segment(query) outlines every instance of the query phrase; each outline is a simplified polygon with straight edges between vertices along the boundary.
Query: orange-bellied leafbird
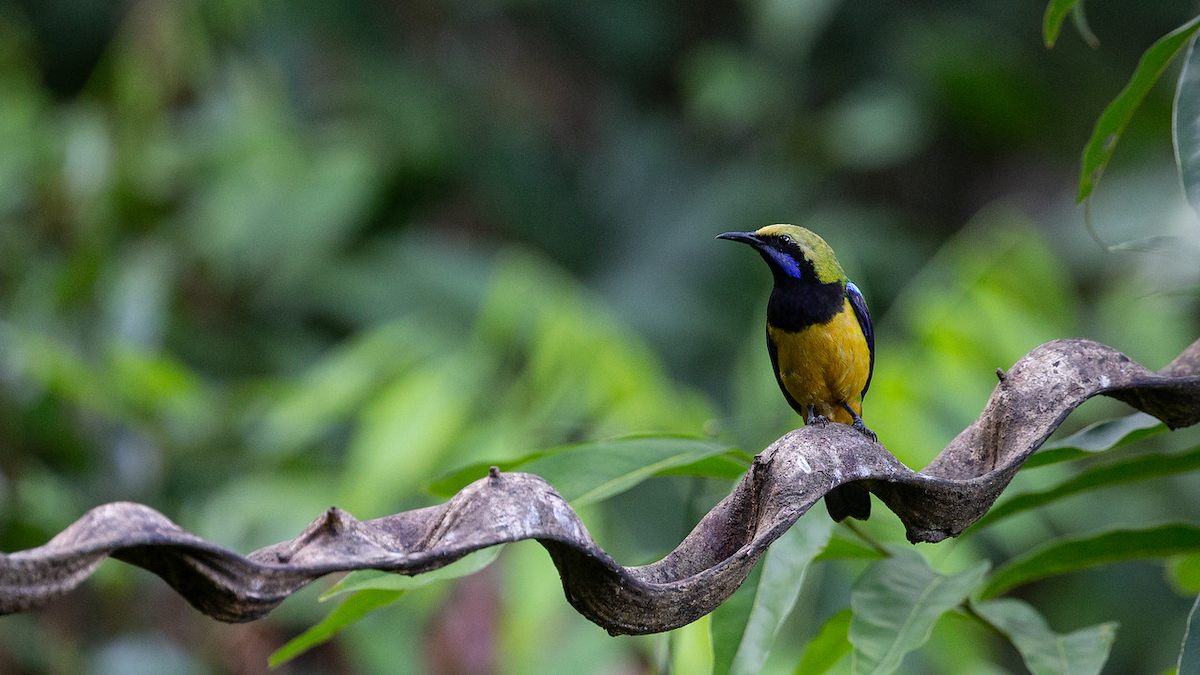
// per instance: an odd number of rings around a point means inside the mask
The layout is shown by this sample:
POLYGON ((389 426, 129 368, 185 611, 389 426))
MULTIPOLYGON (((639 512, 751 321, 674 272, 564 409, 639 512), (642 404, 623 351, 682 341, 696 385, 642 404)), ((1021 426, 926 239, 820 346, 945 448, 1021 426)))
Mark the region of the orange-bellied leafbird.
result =
MULTIPOLYGON (((791 407, 809 424, 830 420, 850 425, 874 441, 875 435, 862 421, 862 402, 870 383, 874 365, 874 335, 864 295, 848 280, 828 243, 811 231, 794 225, 771 225, 752 232, 727 232, 717 237, 748 244, 756 249, 771 269, 775 283, 767 307, 767 340, 770 357, 779 386, 791 407)), ((832 518, 839 522, 849 516, 864 520, 870 515, 870 493, 862 486, 851 483, 834 488, 826 496, 826 506, 832 518)))

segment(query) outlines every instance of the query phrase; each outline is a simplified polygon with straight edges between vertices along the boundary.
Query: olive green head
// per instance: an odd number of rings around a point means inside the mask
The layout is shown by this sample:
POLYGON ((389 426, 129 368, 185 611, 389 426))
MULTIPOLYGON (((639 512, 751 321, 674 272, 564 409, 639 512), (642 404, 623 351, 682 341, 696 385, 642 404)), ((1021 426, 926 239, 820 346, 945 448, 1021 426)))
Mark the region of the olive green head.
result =
POLYGON ((846 277, 831 248, 821 237, 806 228, 784 224, 768 225, 753 232, 729 232, 721 234, 718 238, 742 242, 750 245, 756 249, 771 268, 777 282, 806 282, 824 284, 846 281, 846 277))

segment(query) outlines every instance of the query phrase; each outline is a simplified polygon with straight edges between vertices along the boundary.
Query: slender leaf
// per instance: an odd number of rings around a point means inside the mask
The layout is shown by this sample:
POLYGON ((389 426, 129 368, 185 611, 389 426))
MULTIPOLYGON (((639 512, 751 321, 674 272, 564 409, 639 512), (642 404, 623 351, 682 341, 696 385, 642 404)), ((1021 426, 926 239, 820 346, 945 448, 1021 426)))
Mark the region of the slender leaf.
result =
POLYGON ((833 537, 822 552, 817 556, 816 560, 821 561, 841 559, 863 559, 878 560, 888 556, 881 551, 838 537, 833 537))
POLYGON ((539 458, 520 467, 520 470, 541 476, 554 486, 568 501, 577 506, 604 500, 629 489, 662 471, 687 465, 727 452, 730 447, 707 439, 663 436, 659 437, 640 437, 585 444, 539 458))
POLYGON ((325 601, 338 595, 366 590, 380 590, 403 591, 412 590, 436 582, 467 576, 485 568, 495 561, 504 545, 498 545, 474 552, 441 568, 413 576, 409 576, 375 570, 365 570, 353 572, 340 580, 320 596, 319 601, 325 601))
POLYGON ((496 559, 502 546, 495 546, 475 552, 442 568, 412 577, 373 570, 366 570, 349 574, 323 594, 319 600, 324 601, 338 595, 352 593, 321 621, 290 641, 270 656, 269 666, 275 668, 313 647, 330 639, 335 634, 374 610, 396 601, 406 592, 439 581, 462 577, 483 569, 496 559))
POLYGON ((713 655, 711 630, 711 614, 703 617, 692 623, 672 631, 670 644, 671 650, 671 672, 701 675, 710 675, 713 671, 713 655))
POLYGON ((1025 468, 1029 468, 1078 459, 1101 452, 1121 447, 1130 443, 1160 434, 1167 430, 1166 425, 1149 414, 1139 412, 1133 414, 1098 422, 1088 426, 1072 435, 1053 443, 1049 443, 1026 461, 1025 468))
POLYGON ((346 421, 392 378, 435 352, 437 341, 413 320, 398 320, 374 329, 350 340, 319 361, 296 381, 288 383, 270 399, 270 403, 253 426, 251 447, 258 452, 291 456, 317 440, 337 425, 346 421))
POLYGON ((712 612, 711 632, 713 645, 714 662, 713 675, 727 675, 745 633, 758 589, 764 564, 760 564, 755 567, 742 585, 735 593, 712 612))
POLYGON ((1200 597, 1198 597, 1189 613, 1176 670, 1179 675, 1200 675, 1200 630, 1193 630, 1193 628, 1200 628, 1200 624, 1197 623, 1197 608, 1200 608, 1200 597))
POLYGON ((1182 70, 1178 80, 1172 118, 1172 134, 1176 160, 1183 188, 1189 202, 1195 212, 1200 213, 1200 54, 1195 51, 1195 37, 1189 43, 1182 70))
POLYGON ((1200 446, 1184 453, 1173 455, 1151 455, 1135 457, 1125 461, 1092 468, 1053 487, 1040 491, 1020 494, 994 507, 972 527, 977 528, 985 527, 1003 519, 1067 497, 1074 494, 1119 484, 1184 473, 1200 469, 1200 446))
POLYGON ((754 675, 761 671, 774 644, 779 631, 795 605, 810 565, 829 541, 834 523, 827 517, 802 518, 772 545, 767 555, 748 622, 730 670, 733 675, 754 675))
POLYGON ((436 496, 448 498, 454 495, 467 485, 477 480, 487 476, 491 466, 495 466, 502 471, 515 471, 520 469, 523 465, 547 455, 566 450, 574 446, 565 446, 553 450, 531 453, 516 459, 504 461, 480 462, 463 467, 441 477, 426 486, 427 491, 436 496))
POLYGON ((1046 48, 1053 48, 1060 33, 1062 24, 1066 16, 1080 0, 1050 0, 1046 8, 1043 19, 1043 36, 1046 48))
POLYGON ((992 597, 1014 587, 1044 578, 1113 562, 1166 557, 1200 550, 1200 527, 1186 524, 1172 524, 1145 529, 1129 529, 1113 530, 1087 538, 1052 542, 1012 561, 997 571, 982 591, 981 598, 992 597))
POLYGON ((1188 237, 1173 235, 1154 235, 1131 240, 1115 244, 1109 247, 1111 251, 1129 251, 1141 253, 1155 253, 1167 255, 1191 244, 1188 237))
POLYGON ((1049 448, 1075 448, 1090 452, 1098 452, 1118 447, 1147 436, 1136 432, 1148 431, 1166 427, 1158 419, 1146 413, 1138 412, 1129 415, 1094 423, 1060 441, 1045 446, 1049 448))
POLYGON ((1173 588, 1181 595, 1200 593, 1200 553, 1193 553, 1176 557, 1169 561, 1165 570, 1167 579, 1173 588))
POLYGON ((714 456, 704 458, 692 463, 659 471, 657 475, 677 475, 698 477, 719 478, 732 480, 739 479, 748 469, 752 463, 752 457, 741 451, 736 449, 714 456))
POLYGON ((1000 599, 981 603, 972 603, 971 607, 977 615, 1007 637, 1021 654, 1026 666, 1033 675, 1098 675, 1106 662, 1115 636, 1117 624, 1110 622, 1086 628, 1064 635, 1053 632, 1039 613, 1025 602, 1013 599, 1000 599))
POLYGON ((1122 91, 1102 113, 1084 150, 1077 201, 1082 202, 1088 198, 1098 183, 1113 153, 1121 135, 1135 111, 1171 61, 1188 42, 1200 27, 1199 15, 1157 41, 1144 52, 1130 81, 1122 91))
POLYGON ((696 437, 664 436, 635 436, 571 445, 531 454, 506 462, 481 463, 461 469, 430 484, 428 490, 438 496, 452 496, 468 484, 486 475, 490 466, 494 465, 504 471, 521 471, 536 474, 546 479, 568 500, 578 505, 600 501, 620 493, 655 475, 696 475, 729 478, 739 477, 749 467, 749 462, 742 463, 743 453, 711 440, 696 437))
POLYGON ((321 621, 287 643, 270 655, 268 662, 270 668, 274 669, 310 649, 332 638, 336 633, 373 611, 396 601, 403 595, 404 591, 366 590, 350 596, 321 621))
POLYGON ((848 607, 829 618, 806 648, 793 675, 822 675, 848 654, 853 648, 848 638, 848 634, 852 613, 848 607))
POLYGON ((890 558, 874 563, 853 585, 850 604, 854 614, 847 636, 854 647, 852 654, 852 673, 857 674, 885 675, 898 669, 904 656, 927 641, 936 622, 945 612, 960 605, 981 582, 987 571, 986 562, 955 576, 945 576, 934 571, 921 554, 906 550, 890 558))
POLYGON ((1092 30, 1086 16, 1083 2, 1077 2, 1071 10, 1072 21, 1077 31, 1088 46, 1097 50, 1100 46, 1099 40, 1092 30))

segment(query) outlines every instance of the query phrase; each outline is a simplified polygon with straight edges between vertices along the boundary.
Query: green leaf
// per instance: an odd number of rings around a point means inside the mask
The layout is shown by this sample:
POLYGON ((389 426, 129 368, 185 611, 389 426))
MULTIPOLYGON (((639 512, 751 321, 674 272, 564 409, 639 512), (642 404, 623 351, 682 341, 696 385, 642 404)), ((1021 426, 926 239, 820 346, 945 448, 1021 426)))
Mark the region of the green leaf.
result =
POLYGON ((1185 46, 1200 27, 1199 15, 1157 41, 1143 54, 1130 81, 1118 96, 1103 111, 1084 150, 1077 202, 1082 202, 1089 197, 1100 179, 1128 122, 1146 95, 1178 52, 1185 46))
POLYGON ((1046 48, 1053 48, 1060 33, 1062 24, 1066 16, 1080 0, 1050 0, 1046 8, 1043 19, 1043 36, 1046 48))
POLYGON ((373 611, 396 601, 403 595, 404 591, 366 590, 350 596, 321 621, 290 641, 270 655, 268 662, 269 668, 276 668, 308 650, 332 638, 336 633, 373 611))
POLYGON ((583 444, 536 459, 519 467, 521 471, 539 475, 556 488, 563 497, 576 506, 602 501, 627 490, 647 479, 664 471, 688 465, 727 452, 731 447, 706 439, 678 436, 646 436, 583 444))
POLYGON ((1007 637, 1021 654, 1026 666, 1033 675, 1098 675, 1106 662, 1115 636, 1117 624, 1110 622, 1082 629, 1063 636, 1050 630, 1042 616, 1030 604, 1014 599, 1001 599, 987 602, 972 603, 971 607, 977 615, 1007 637))
POLYGON ((1182 186, 1189 202, 1195 212, 1200 213, 1200 54, 1195 51, 1195 38, 1193 37, 1189 44, 1177 85, 1172 118, 1172 131, 1174 150, 1182 186))
POLYGON ((1200 553, 1192 553, 1174 558, 1168 562, 1165 572, 1168 580, 1172 587, 1181 595, 1200 593, 1200 553))
POLYGON ((1165 425, 1151 415, 1141 412, 1129 415, 1102 421, 1090 425, 1066 438, 1051 444, 1047 444, 1045 448, 1075 448, 1090 452, 1098 452, 1115 448, 1154 434, 1137 433, 1152 430, 1155 434, 1165 429, 1165 425))
POLYGON ((735 449, 718 455, 698 460, 692 463, 659 471, 657 475, 677 475, 698 477, 719 478, 733 480, 739 479, 752 464, 752 457, 739 450, 735 449))
POLYGON ((802 518, 774 543, 767 554, 754 601, 745 630, 729 671, 734 675, 753 675, 761 671, 774 644, 779 631, 795 605, 810 565, 830 539, 834 523, 826 517, 802 518))
POLYGON ((711 614, 712 619, 710 631, 712 636, 714 660, 713 675, 727 675, 745 632, 754 603, 764 564, 757 564, 740 588, 728 599, 716 608, 711 614))
POLYGON ((979 584, 986 573, 988 565, 984 563, 957 575, 945 576, 934 571, 922 555, 910 550, 904 550, 892 557, 875 563, 854 583, 851 594, 851 607, 854 614, 848 633, 849 641, 854 647, 852 654, 852 670, 854 674, 888 675, 898 669, 904 656, 927 641, 936 622, 945 612, 960 605, 979 584))
POLYGON ((1081 0, 1051 0, 1046 7, 1043 23, 1043 34, 1045 45, 1048 49, 1054 47, 1061 30, 1062 24, 1067 14, 1070 13, 1077 30, 1088 45, 1093 48, 1099 48, 1099 41, 1091 30, 1086 18, 1081 0))
POLYGON ((1109 246, 1111 251, 1129 251, 1141 253, 1154 253, 1163 254, 1191 245, 1188 237, 1173 235, 1153 235, 1123 242, 1109 246))
POLYGON ((711 613, 691 623, 671 632, 670 648, 671 654, 671 672, 701 675, 710 675, 713 671, 713 648, 711 632, 711 613))
POLYGON ((739 478, 751 464, 744 452, 698 437, 657 435, 653 436, 631 436, 608 440, 569 445, 529 454, 511 461, 473 464, 434 481, 426 488, 434 495, 450 497, 470 483, 487 475, 489 467, 495 465, 502 471, 518 471, 534 473, 544 478, 558 489, 568 501, 574 501, 567 491, 589 500, 580 504, 607 498, 626 490, 652 475, 684 475, 726 478, 739 478), (599 488, 596 494, 587 494, 599 488))
POLYGON ((1125 461, 1092 468, 1053 487, 1040 491, 1020 494, 994 507, 972 527, 982 528, 1008 517, 1064 498, 1074 494, 1119 484, 1184 473, 1200 469, 1200 446, 1184 453, 1175 455, 1150 455, 1135 457, 1125 461))
POLYGON ((841 559, 867 559, 876 560, 886 558, 886 554, 874 548, 866 546, 835 536, 829 542, 823 551, 816 557, 816 561, 821 561, 841 559))
POLYGON ((250 447, 264 454, 291 455, 316 442, 337 425, 346 423, 387 381, 433 353, 438 343, 414 322, 401 320, 373 329, 335 349, 297 379, 271 391, 271 397, 264 400, 265 408, 252 426, 250 447))
POLYGON ((490 379, 492 367, 486 355, 461 353, 426 360, 389 381, 363 407, 346 449, 344 465, 339 478, 342 506, 353 512, 379 512, 394 504, 396 498, 424 485, 447 459, 476 413, 476 406, 468 392, 479 392, 490 379))
POLYGON ((534 460, 557 451, 565 450, 571 445, 555 450, 531 453, 513 460, 475 463, 454 471, 435 480, 426 486, 426 490, 433 495, 448 498, 453 496, 467 485, 488 475, 491 466, 495 466, 502 471, 517 471, 522 466, 534 460))
POLYGON ((354 572, 344 577, 319 597, 319 601, 325 601, 342 594, 371 590, 408 591, 437 582, 467 576, 485 568, 495 561, 504 545, 497 545, 471 553, 464 557, 443 567, 416 575, 410 576, 376 570, 363 570, 354 572))
POLYGON ((1072 7, 1071 14, 1073 23, 1077 31, 1088 46, 1093 49, 1097 49, 1101 46, 1099 40, 1092 30, 1088 22, 1084 8, 1083 2, 1078 2, 1072 7))
POLYGON ((1045 445, 1025 463, 1024 467, 1029 468, 1078 459, 1097 453, 1117 448, 1165 432, 1168 428, 1156 418, 1146 413, 1139 412, 1130 415, 1106 420, 1092 424, 1066 438, 1045 445))
POLYGON ((1145 529, 1124 529, 1110 531, 1084 539, 1055 541, 1031 551, 1000 568, 982 591, 981 598, 992 597, 1014 587, 1044 578, 1118 561, 1159 558, 1200 550, 1200 527, 1184 524, 1171 524, 1145 529))
POLYGON ((848 633, 853 612, 846 607, 829 618, 806 648, 793 675, 822 675, 853 649, 848 637, 848 633))
POLYGON ((345 593, 353 593, 321 621, 290 641, 270 656, 269 665, 273 669, 315 646, 328 640, 335 634, 372 611, 398 600, 405 592, 437 582, 469 575, 483 569, 495 560, 503 546, 495 546, 469 554, 463 558, 441 568, 412 577, 373 570, 363 570, 348 575, 319 597, 321 602, 345 593))
POLYGON ((1197 617, 1197 608, 1200 608, 1200 597, 1198 597, 1189 613, 1186 626, 1180 654, 1177 664, 1176 672, 1180 675, 1200 675, 1200 630, 1192 630, 1197 617))

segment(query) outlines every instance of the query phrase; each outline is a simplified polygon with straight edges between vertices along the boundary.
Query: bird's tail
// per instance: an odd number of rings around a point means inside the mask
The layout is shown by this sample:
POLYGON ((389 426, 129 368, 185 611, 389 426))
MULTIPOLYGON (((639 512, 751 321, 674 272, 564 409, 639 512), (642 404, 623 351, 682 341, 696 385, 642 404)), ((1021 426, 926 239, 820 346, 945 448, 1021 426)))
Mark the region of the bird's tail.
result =
POLYGON ((825 496, 825 504, 831 518, 837 523, 849 517, 861 520, 866 520, 870 517, 871 504, 870 493, 864 486, 853 483, 838 486, 829 491, 825 496))
MULTIPOLYGON (((871 508, 870 492, 863 486, 853 483, 849 483, 834 488, 825 495, 825 503, 829 514, 835 522, 840 522, 849 517, 861 520, 868 520, 871 508)), ((854 424, 854 417, 842 405, 819 405, 816 412, 834 422, 850 425, 854 424)), ((861 397, 849 403, 855 413, 861 415, 862 402, 861 397)))

